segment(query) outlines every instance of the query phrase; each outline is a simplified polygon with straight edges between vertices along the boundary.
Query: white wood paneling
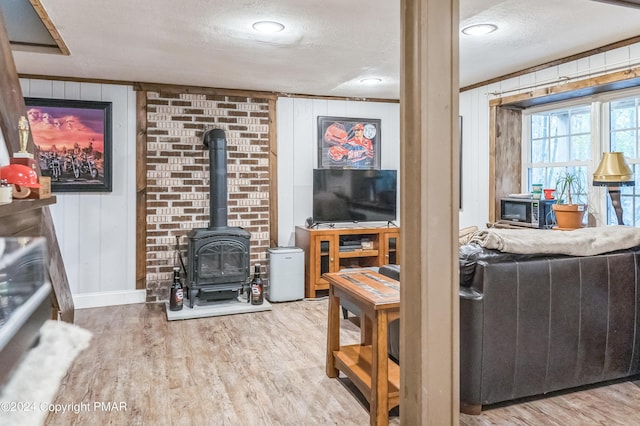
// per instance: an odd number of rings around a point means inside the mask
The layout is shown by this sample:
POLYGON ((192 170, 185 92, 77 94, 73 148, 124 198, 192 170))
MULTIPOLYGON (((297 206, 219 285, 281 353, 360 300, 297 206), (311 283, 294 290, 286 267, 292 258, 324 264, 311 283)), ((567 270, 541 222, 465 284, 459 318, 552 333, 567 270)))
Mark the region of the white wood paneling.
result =
MULTIPOLYGON (((24 96, 31 97, 109 101, 113 103, 113 191, 109 193, 58 193, 58 203, 51 208, 72 292, 85 308, 101 302, 110 305, 116 298, 107 295, 118 294, 121 300, 137 301, 140 296, 135 290, 135 94, 130 86, 106 85, 74 82, 20 79, 24 96)), ((294 226, 301 225, 312 213, 312 171, 317 165, 317 115, 377 118, 382 119, 381 168, 400 170, 399 151, 399 104, 282 97, 277 101, 278 145, 278 245, 292 245, 294 226)), ((463 207, 460 213, 460 226, 484 226, 488 219, 489 101, 492 91, 516 90, 534 84, 540 76, 588 75, 619 65, 625 54, 624 48, 607 54, 601 54, 560 65, 542 73, 532 73, 509 80, 463 92, 460 97, 460 113, 463 117, 462 187, 463 207)), ((640 62, 640 44, 628 46, 629 61, 632 65, 640 62)))
POLYGON ((306 218, 312 216, 312 170, 317 167, 317 116, 355 117, 381 119, 381 167, 385 169, 396 169, 400 173, 399 150, 399 103, 346 101, 302 98, 279 98, 277 103, 278 143, 278 244, 284 246, 292 244, 295 225, 304 225, 306 218))
POLYGON ((459 102, 460 114, 463 118, 462 161, 462 209, 459 216, 459 224, 461 228, 473 225, 483 227, 488 220, 488 211, 489 151, 488 145, 489 117, 487 87, 461 93, 459 102))
POLYGON ((460 227, 475 225, 483 228, 488 220, 489 177, 488 172, 489 150, 489 100, 496 97, 489 93, 510 90, 514 91, 504 95, 511 95, 520 91, 531 91, 524 87, 542 83, 550 77, 565 76, 574 78, 578 76, 585 78, 605 72, 605 68, 611 69, 616 68, 626 62, 633 66, 637 66, 640 62, 640 43, 603 53, 597 54, 534 73, 526 74, 519 77, 519 86, 514 86, 512 80, 481 87, 461 93, 460 98, 460 113, 464 118, 463 139, 463 209, 460 215, 460 227))
POLYGON ((629 50, 630 62, 633 66, 633 64, 637 64, 640 59, 640 44, 635 44, 630 46, 629 45, 629 50))
POLYGON ((548 68, 535 72, 535 78, 536 84, 544 84, 557 83, 559 75, 558 73, 559 71, 558 67, 551 67, 553 68, 548 68))
POLYGON ((26 79, 20 79, 24 97, 33 97, 101 101, 112 102, 112 172, 113 186, 111 192, 83 193, 56 193, 58 201, 51 209, 72 293, 83 307, 113 304, 117 298, 101 296, 119 292, 122 301, 129 295, 134 295, 133 300, 139 300, 140 296, 135 288, 135 119, 135 93, 130 86, 26 79))
POLYGON ((630 51, 628 45, 623 47, 604 52, 605 60, 605 65, 607 69, 615 69, 621 66, 629 66, 629 53, 630 51))
POLYGON ((560 77, 568 77, 570 78, 576 76, 578 73, 578 63, 577 61, 574 61, 563 64, 560 64, 558 67, 560 77))
POLYGON ((6 148, 6 143, 4 139, 4 136, 0 130, 0 166, 3 166, 9 164, 9 161, 10 157, 8 152, 6 148))
POLYGON ((589 68, 590 73, 595 74, 605 73, 605 53, 599 53, 589 57, 589 64, 590 70, 589 68))
POLYGON ((276 105, 276 109, 278 113, 277 122, 277 133, 278 137, 277 150, 277 176, 278 186, 277 190, 278 204, 278 233, 277 240, 279 245, 284 246, 292 246, 291 237, 291 231, 288 227, 285 231, 281 224, 286 224, 295 223, 294 216, 294 209, 295 201, 293 192, 291 190, 294 180, 294 172, 293 168, 294 160, 294 151, 295 145, 293 119, 293 98, 279 98, 276 105), (288 187, 288 191, 283 189, 288 187))

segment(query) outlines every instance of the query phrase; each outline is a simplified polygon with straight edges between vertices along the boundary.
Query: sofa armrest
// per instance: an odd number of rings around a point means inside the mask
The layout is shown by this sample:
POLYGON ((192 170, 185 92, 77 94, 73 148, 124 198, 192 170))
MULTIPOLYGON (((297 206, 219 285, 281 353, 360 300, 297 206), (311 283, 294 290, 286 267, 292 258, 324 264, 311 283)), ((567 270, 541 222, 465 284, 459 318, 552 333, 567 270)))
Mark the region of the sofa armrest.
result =
POLYGON ((459 297, 462 299, 474 301, 475 300, 482 300, 483 296, 483 294, 472 288, 468 287, 460 287, 459 290, 459 297))
POLYGON ((461 403, 468 405, 481 405, 482 363, 484 310, 484 294, 470 287, 459 287, 460 313, 460 395, 461 403))
POLYGON ((400 281, 400 266, 398 265, 392 264, 388 264, 380 267, 378 272, 383 275, 393 279, 397 281, 400 281))

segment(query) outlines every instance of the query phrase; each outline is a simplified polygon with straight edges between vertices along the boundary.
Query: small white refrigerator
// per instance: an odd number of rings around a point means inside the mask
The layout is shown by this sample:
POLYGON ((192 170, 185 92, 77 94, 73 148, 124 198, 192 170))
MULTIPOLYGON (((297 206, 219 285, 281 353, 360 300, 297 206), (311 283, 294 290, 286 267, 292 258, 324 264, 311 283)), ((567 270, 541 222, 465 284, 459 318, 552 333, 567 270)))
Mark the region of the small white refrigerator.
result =
POLYGON ((265 293, 267 299, 271 302, 279 302, 300 300, 304 298, 304 252, 301 248, 295 247, 277 247, 268 249, 269 261, 269 279, 268 286, 265 293))

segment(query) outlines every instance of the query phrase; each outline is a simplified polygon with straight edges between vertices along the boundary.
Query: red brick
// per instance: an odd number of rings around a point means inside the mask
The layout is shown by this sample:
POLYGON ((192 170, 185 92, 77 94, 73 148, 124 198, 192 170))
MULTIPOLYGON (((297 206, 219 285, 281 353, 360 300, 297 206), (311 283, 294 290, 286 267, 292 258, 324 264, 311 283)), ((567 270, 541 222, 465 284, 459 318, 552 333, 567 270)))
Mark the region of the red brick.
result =
MULTIPOLYGON (((167 251, 175 250, 175 244, 166 244, 166 237, 182 236, 181 251, 186 252, 188 244, 185 236, 189 228, 208 226, 209 220, 209 164, 208 153, 202 143, 203 132, 216 122, 228 131, 234 132, 227 148, 229 165, 251 167, 251 172, 237 171, 228 171, 228 179, 250 179, 250 185, 243 184, 234 192, 228 193, 228 222, 241 224, 253 234, 269 232, 269 198, 257 200, 258 206, 248 207, 237 204, 249 198, 249 194, 269 194, 269 168, 257 164, 269 156, 268 132, 250 132, 249 127, 258 124, 269 124, 269 103, 264 99, 254 99, 238 96, 206 95, 206 100, 211 106, 191 107, 196 102, 183 99, 177 93, 161 92, 161 99, 149 99, 148 106, 156 112, 159 105, 170 105, 185 108, 171 120, 181 124, 177 130, 158 127, 166 122, 152 118, 147 124, 147 143, 161 142, 171 144, 170 149, 152 150, 147 151, 146 168, 155 175, 147 180, 147 206, 146 213, 150 218, 162 213, 161 220, 147 223, 147 274, 164 274, 164 278, 146 282, 146 297, 149 302, 166 300, 171 279, 172 260, 167 260, 167 251), (191 163, 171 168, 176 170, 162 170, 176 158, 185 158, 191 163), (260 110, 248 112, 240 109, 241 102, 257 105, 260 110), (205 110, 224 109, 220 116, 205 116, 205 110), (259 152, 245 152, 243 146, 260 146, 259 152), (186 194, 199 194, 200 200, 181 199, 186 194), (238 123, 239 117, 250 117, 251 125, 238 123), (185 136, 168 136, 176 130, 185 136), (167 215, 162 209, 171 208, 171 214, 167 215), (164 184, 171 178, 170 188, 164 184)), ((251 239, 251 261, 264 261, 269 244, 267 239, 251 239)))

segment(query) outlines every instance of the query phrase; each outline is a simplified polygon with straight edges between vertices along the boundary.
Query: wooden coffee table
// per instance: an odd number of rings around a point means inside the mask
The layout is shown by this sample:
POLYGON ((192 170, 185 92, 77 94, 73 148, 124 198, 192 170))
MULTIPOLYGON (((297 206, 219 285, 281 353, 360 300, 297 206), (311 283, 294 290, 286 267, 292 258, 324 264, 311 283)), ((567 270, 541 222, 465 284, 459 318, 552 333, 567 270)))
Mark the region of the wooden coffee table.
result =
POLYGON ((400 366, 388 358, 387 347, 387 327, 389 322, 399 318, 400 299, 399 282, 378 273, 370 271, 343 272, 329 273, 322 275, 329 283, 329 298, 326 367, 328 377, 337 378, 340 370, 356 385, 370 404, 370 425, 388 425, 388 411, 399 404, 400 374, 400 366), (340 346, 340 299, 345 299, 357 306, 361 312, 361 344, 340 346))

